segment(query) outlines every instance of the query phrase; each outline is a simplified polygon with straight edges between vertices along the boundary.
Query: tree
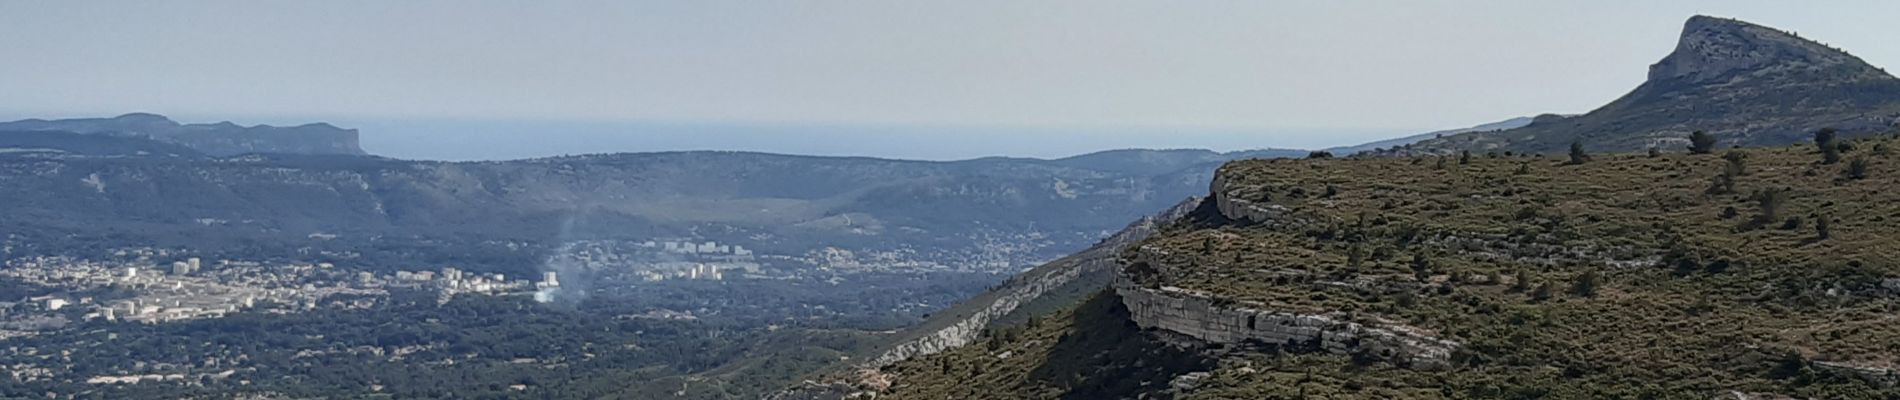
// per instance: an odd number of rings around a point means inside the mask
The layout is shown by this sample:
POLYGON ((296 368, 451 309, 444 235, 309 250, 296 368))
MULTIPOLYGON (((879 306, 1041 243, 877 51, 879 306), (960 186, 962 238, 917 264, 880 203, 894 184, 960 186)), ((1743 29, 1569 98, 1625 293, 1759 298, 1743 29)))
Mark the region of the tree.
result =
POLYGON ((1601 279, 1600 275, 1596 270, 1592 269, 1584 272, 1576 277, 1572 284, 1571 290, 1572 294, 1583 297, 1595 297, 1601 279))
POLYGON ((1585 151, 1583 146, 1580 141, 1573 141, 1569 148, 1569 164, 1573 165, 1585 163, 1589 160, 1589 156, 1585 151))
POLYGON ((1712 152, 1716 143, 1716 139, 1713 136, 1699 130, 1693 132, 1690 137, 1691 144, 1689 149, 1691 154, 1708 154, 1712 152))
POLYGON ((1837 138, 1837 131, 1833 128, 1822 128, 1814 133, 1814 141, 1818 148, 1824 150, 1829 147, 1834 147, 1834 143, 1837 138))
POLYGON ((1459 163, 1461 165, 1466 165, 1470 164, 1472 158, 1470 150, 1464 150, 1460 152, 1459 163))
POLYGON ((1826 215, 1821 215, 1816 217, 1815 225, 1817 232, 1817 240, 1827 240, 1831 238, 1830 223, 1830 218, 1826 215))
POLYGON ((1814 140, 1819 149, 1823 155, 1823 164, 1834 164, 1839 162, 1841 157, 1841 149, 1836 142, 1837 132, 1832 128, 1823 128, 1815 133, 1814 140))
POLYGON ((1759 191, 1753 196, 1758 205, 1758 215, 1750 222, 1757 227, 1772 223, 1779 219, 1779 212, 1788 197, 1786 189, 1769 188, 1759 191))
POLYGON ((1318 151, 1313 151, 1308 154, 1307 159, 1320 159, 1333 158, 1334 156, 1331 152, 1322 150, 1318 151))
POLYGON ((1746 175, 1746 153, 1738 150, 1730 150, 1722 156, 1727 162, 1725 169, 1725 173, 1734 176, 1746 175))
POLYGON ((1366 257, 1366 252, 1360 244, 1354 242, 1348 249, 1347 271, 1354 274, 1358 273, 1366 257))
POLYGON ((1511 291, 1518 292, 1526 291, 1530 289, 1531 279, 1527 271, 1522 268, 1518 268, 1514 276, 1511 291))
POLYGON ((1410 266, 1417 280, 1422 282, 1428 280, 1432 272, 1432 267, 1429 259, 1421 253, 1414 253, 1410 266))

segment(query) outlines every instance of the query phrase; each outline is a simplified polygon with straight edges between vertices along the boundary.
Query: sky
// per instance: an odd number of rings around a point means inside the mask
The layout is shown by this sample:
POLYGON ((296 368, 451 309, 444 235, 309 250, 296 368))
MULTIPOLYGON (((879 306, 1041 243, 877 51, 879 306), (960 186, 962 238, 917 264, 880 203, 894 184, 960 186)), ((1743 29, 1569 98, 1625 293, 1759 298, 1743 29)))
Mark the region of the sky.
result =
POLYGON ((1001 155, 1050 157, 1121 147, 1244 149, 1336 146, 1548 112, 1580 113, 1615 98, 1640 84, 1648 66, 1672 50, 1683 20, 1694 14, 1734 17, 1799 33, 1851 52, 1878 66, 1900 65, 1900 41, 1893 40, 1900 1, 1653 1, 857 1, 122 1, 55 2, 0 0, 0 117, 77 117, 153 111, 185 121, 292 124, 320 120, 360 129, 370 152, 407 158, 484 159, 617 151, 715 149, 939 159, 1001 155))

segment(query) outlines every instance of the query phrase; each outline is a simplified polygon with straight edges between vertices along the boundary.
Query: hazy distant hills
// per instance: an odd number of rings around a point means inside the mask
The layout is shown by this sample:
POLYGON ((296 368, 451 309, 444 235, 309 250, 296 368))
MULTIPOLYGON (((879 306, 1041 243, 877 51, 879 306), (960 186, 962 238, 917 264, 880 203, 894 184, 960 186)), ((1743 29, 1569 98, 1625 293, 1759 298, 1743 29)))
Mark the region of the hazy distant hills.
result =
POLYGON ((1376 141, 1357 145, 1336 147, 1326 149, 1324 150, 1337 155, 1346 155, 1407 145, 1444 136, 1473 132, 1495 131, 1522 127, 1532 122, 1533 117, 1517 117, 1511 119, 1478 125, 1466 128, 1443 130, 1391 139, 1376 141))
POLYGON ((339 128, 326 123, 315 123, 291 127, 278 127, 266 125, 243 126, 227 122, 208 124, 181 124, 161 115, 142 113, 133 113, 111 118, 92 118, 48 120, 32 119, 0 123, 0 131, 54 131, 149 138, 157 141, 182 145, 213 156, 226 156, 250 153, 335 154, 366 155, 360 147, 357 130, 339 128))
POLYGON ((1588 113, 1572 117, 1544 116, 1521 128, 1492 132, 1469 133, 1427 140, 1395 153, 1443 152, 1494 149, 1549 153, 1564 151, 1574 140, 1595 151, 1630 151, 1653 147, 1675 150, 1686 146, 1688 136, 1697 129, 1715 135, 1723 146, 1780 145, 1808 140, 1813 131, 1831 126, 1850 136, 1887 131, 1900 121, 1900 80, 1848 53, 1779 30, 1732 19, 1696 16, 1686 22, 1676 50, 1649 68, 1648 80, 1626 95, 1588 113))
POLYGON ((47 132, 0 132, 0 184, 12 189, 0 194, 0 223, 15 229, 16 241, 49 248, 12 247, 13 253, 56 252, 63 243, 93 247, 153 244, 228 249, 235 243, 269 247, 329 246, 341 249, 396 237, 537 242, 585 237, 708 237, 778 253, 799 254, 829 246, 855 251, 898 251, 929 261, 994 268, 1049 261, 1087 246, 1131 221, 1204 191, 1206 181, 1218 164, 1235 158, 1276 153, 1123 150, 1055 160, 997 158, 942 162, 730 152, 630 153, 491 162, 434 162, 340 155, 263 154, 233 157, 207 157, 176 144, 125 136, 47 132))

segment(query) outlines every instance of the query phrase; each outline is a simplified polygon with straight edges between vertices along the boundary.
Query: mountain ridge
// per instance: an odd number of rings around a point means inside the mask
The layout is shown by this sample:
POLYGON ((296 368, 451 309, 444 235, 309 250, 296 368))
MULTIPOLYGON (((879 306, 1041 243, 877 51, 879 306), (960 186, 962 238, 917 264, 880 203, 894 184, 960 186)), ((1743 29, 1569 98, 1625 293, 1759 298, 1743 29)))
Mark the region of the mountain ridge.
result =
POLYGON ((1447 154, 1466 151, 1562 152, 1574 141, 1593 151, 1635 151, 1653 147, 1666 150, 1685 148, 1692 131, 1711 133, 1723 146, 1771 146, 1802 142, 1820 128, 1834 128, 1851 138, 1889 131, 1900 123, 1900 80, 1846 52, 1779 30, 1735 19, 1697 15, 1685 21, 1675 49, 1648 69, 1647 80, 1626 94, 1590 112, 1574 116, 1541 116, 1525 126, 1496 132, 1474 132, 1432 139, 1379 154, 1447 154))

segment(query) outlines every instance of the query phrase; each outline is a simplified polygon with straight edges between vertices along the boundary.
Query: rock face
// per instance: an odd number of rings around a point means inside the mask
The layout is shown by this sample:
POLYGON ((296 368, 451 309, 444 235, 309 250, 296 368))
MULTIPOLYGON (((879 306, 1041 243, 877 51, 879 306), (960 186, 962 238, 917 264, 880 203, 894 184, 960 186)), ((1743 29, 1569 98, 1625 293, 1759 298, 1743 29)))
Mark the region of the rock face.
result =
POLYGON ((1144 328, 1160 330, 1211 343, 1227 344, 1253 342, 1296 348, 1311 348, 1343 355, 1362 351, 1383 357, 1396 357, 1416 367, 1435 368, 1447 365, 1452 351, 1458 347, 1457 343, 1399 327, 1378 327, 1340 320, 1336 316, 1296 314, 1236 306, 1221 306, 1211 297, 1171 287, 1156 289, 1140 287, 1124 281, 1115 286, 1135 323, 1144 328))
POLYGON ((1697 16, 1686 21, 1675 51, 1648 68, 1648 80, 1626 95, 1586 114, 1569 117, 1541 117, 1524 127, 1495 132, 1475 132, 1428 140, 1383 154, 1448 154, 1463 150, 1502 150, 1543 153, 1562 152, 1574 141, 1593 151, 1634 151, 1652 147, 1670 150, 1685 148, 1688 136, 1697 129, 1714 135, 1723 146, 1755 146, 1784 145, 1808 140, 1813 131, 1826 127, 1838 128, 1848 137, 1886 132, 1900 122, 1900 80, 1848 53, 1779 30, 1733 19, 1697 16))
POLYGON ((267 125, 242 126, 227 122, 208 124, 181 124, 161 115, 142 113, 134 113, 111 118, 94 118, 49 120, 33 119, 0 123, 0 131, 61 131, 85 134, 117 135, 148 138, 153 140, 183 145, 212 156, 227 156, 250 153, 330 154, 365 155, 359 144, 359 135, 356 130, 339 128, 325 123, 317 123, 288 127, 278 127, 267 125))
MULTIPOLYGON (((1445 366, 1458 343, 1438 338, 1413 328, 1390 322, 1362 323, 1343 320, 1341 315, 1298 314, 1264 309, 1258 304, 1236 304, 1190 290, 1173 287, 1148 287, 1136 282, 1138 278, 1123 272, 1114 286, 1135 323, 1144 328, 1155 329, 1205 342, 1226 344, 1250 342, 1347 354, 1358 352, 1406 361, 1416 367, 1433 368, 1445 366)), ((1227 174, 1221 171, 1211 180, 1209 200, 1222 218, 1244 224, 1272 226, 1301 224, 1282 210, 1236 197, 1229 187, 1227 174)), ((1130 264, 1161 265, 1158 249, 1143 247, 1132 251, 1126 262, 1130 264)))
POLYGON ((1190 198, 1161 213, 1143 218, 1088 249, 1024 273, 997 288, 937 315, 957 319, 940 328, 930 329, 932 325, 941 326, 942 322, 927 322, 921 325, 927 331, 920 336, 896 345, 878 355, 866 367, 880 367, 923 355, 931 354, 973 342, 995 322, 1033 303, 1050 303, 1051 308, 1063 307, 1081 300, 1081 296, 1104 289, 1119 266, 1116 256, 1124 247, 1145 238, 1162 225, 1180 218, 1193 209, 1200 199, 1190 198), (976 309, 965 316, 958 309, 976 309))

